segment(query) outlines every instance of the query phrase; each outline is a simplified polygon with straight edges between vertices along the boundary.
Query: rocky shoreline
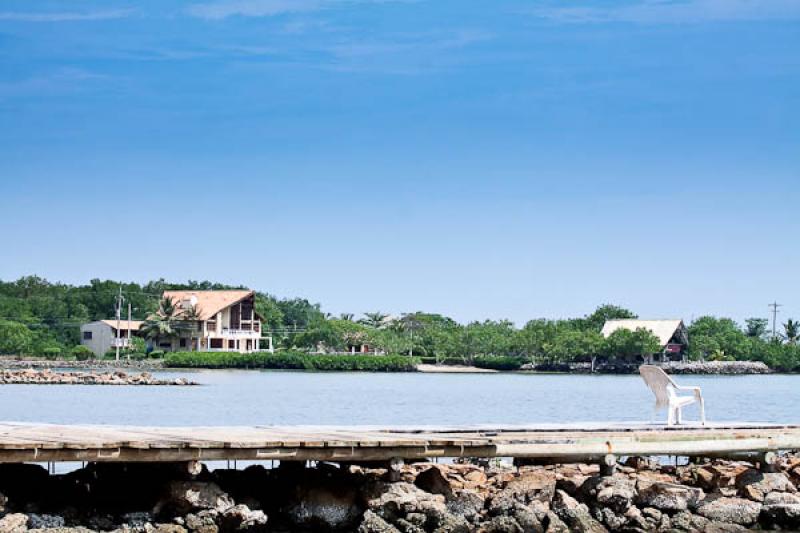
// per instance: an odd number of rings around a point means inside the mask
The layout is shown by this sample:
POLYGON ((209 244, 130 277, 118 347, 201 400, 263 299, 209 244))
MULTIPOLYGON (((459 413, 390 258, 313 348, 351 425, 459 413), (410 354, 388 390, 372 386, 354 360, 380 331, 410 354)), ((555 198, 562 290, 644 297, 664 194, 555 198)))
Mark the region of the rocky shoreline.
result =
POLYGON ((148 371, 163 369, 162 360, 128 360, 123 358, 119 361, 108 359, 91 359, 82 361, 74 360, 63 360, 65 359, 54 360, 27 358, 23 359, 19 358, 0 357, 0 369, 22 369, 27 368, 48 369, 61 369, 65 368, 76 369, 128 369, 148 371))
POLYGON ((753 529, 800 529, 800 456, 785 456, 769 474, 756 469, 753 464, 720 460, 682 466, 661 466, 633 457, 611 475, 601 476, 595 465, 526 466, 459 464, 443 465, 424 463, 404 466, 389 479, 387 470, 322 463, 308 469, 301 463, 286 463, 271 470, 258 465, 241 470, 208 470, 195 464, 189 469, 186 464, 96 463, 67 474, 51 475, 41 466, 26 464, 0 464, 0 532, 83 533, 106 531, 121 533, 200 533, 265 532, 454 533, 601 532, 610 531, 732 532, 753 529))
MULTIPOLYGON (((713 361, 707 362, 691 361, 689 362, 674 362, 658 363, 667 373, 672 374, 742 375, 759 374, 768 374, 773 372, 765 363, 757 361, 713 361)), ((581 363, 529 364, 522 366, 522 371, 547 372, 557 372, 587 374, 592 372, 591 363, 581 363)), ((639 363, 632 364, 624 363, 600 363, 595 366, 594 373, 607 374, 638 374, 639 363)))
POLYGON ((52 385, 94 385, 121 386, 125 385, 160 386, 185 386, 198 384, 181 377, 169 379, 157 379, 149 373, 129 374, 123 371, 105 372, 86 372, 42 370, 29 368, 20 370, 0 370, 0 385, 19 384, 52 385))

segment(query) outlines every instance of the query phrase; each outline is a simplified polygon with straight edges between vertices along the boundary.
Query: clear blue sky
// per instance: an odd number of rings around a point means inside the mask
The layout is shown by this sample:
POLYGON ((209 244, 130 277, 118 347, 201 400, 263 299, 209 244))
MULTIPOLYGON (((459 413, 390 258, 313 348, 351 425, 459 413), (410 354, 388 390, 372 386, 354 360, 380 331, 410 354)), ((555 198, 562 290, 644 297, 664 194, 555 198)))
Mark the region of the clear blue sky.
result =
POLYGON ((460 319, 582 316, 604 301, 629 306, 646 317, 765 316, 773 298, 785 304, 781 318, 800 315, 800 0, 629 0, 625 2, 414 0, 219 0, 179 2, 3 0, 0 11, 0 279, 32 273, 67 282, 85 282, 94 277, 140 281, 202 279, 244 284, 282 296, 305 296, 332 312, 428 310, 460 319))

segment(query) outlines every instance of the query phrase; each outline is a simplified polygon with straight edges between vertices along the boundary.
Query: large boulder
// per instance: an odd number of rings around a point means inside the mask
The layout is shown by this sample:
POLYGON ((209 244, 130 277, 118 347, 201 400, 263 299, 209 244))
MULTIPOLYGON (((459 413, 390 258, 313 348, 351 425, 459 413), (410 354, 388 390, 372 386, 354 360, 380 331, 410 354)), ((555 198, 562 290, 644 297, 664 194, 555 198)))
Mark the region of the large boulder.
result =
POLYGON ((788 492, 793 493, 797 491, 787 475, 781 472, 775 473, 763 473, 755 469, 749 469, 737 475, 736 486, 741 496, 755 501, 762 502, 767 494, 774 492, 788 492))
POLYGON ((297 487, 295 494, 285 511, 294 525, 298 527, 312 528, 324 528, 330 530, 352 530, 359 523, 363 510, 360 504, 360 497, 358 491, 352 486, 337 486, 325 484, 309 485, 297 487))
POLYGON ((662 511, 675 512, 691 509, 695 509, 699 503, 705 496, 704 490, 700 489, 672 483, 658 482, 651 483, 638 491, 636 498, 636 503, 642 507, 651 507, 662 511))
POLYGON ((617 513, 624 513, 631 505, 637 494, 634 482, 626 476, 622 475, 617 475, 613 476, 594 477, 587 480, 582 486, 580 491, 581 499, 586 502, 592 507, 609 508, 617 513))
POLYGON ((465 489, 458 492, 452 500, 447 502, 446 506, 448 511, 453 514, 460 516, 471 522, 475 522, 480 516, 485 504, 485 500, 482 495, 472 490, 465 489))
POLYGON ((585 504, 580 503, 562 490, 557 489, 552 502, 552 507, 558 517, 569 527, 570 531, 581 533, 602 533, 607 531, 605 527, 591 516, 589 509, 585 504))
POLYGON ((250 509, 246 506, 241 504, 232 506, 221 513, 218 520, 221 531, 226 532, 248 531, 253 533, 266 531, 267 517, 263 511, 250 509))
POLYGON ((738 525, 749 526, 755 524, 758 519, 761 509, 761 504, 753 501, 735 497, 729 497, 718 495, 711 495, 701 502, 697 509, 698 514, 714 522, 738 524, 738 525))
POLYGON ((364 513, 362 521, 358 529, 358 533, 400 533, 400 530, 386 521, 375 513, 369 510, 364 513))
POLYGON ((447 478, 443 475, 442 470, 436 466, 432 466, 418 474, 414 482, 416 486, 425 491, 434 494, 442 494, 448 501, 454 498, 454 492, 447 478))
POLYGON ((153 512, 155 516, 172 515, 184 515, 193 511, 206 510, 213 510, 220 512, 233 506, 235 502, 219 486, 212 482, 192 481, 174 481, 168 484, 166 492, 162 498, 156 505, 153 512))
POLYGON ((496 515, 509 514, 517 504, 529 505, 535 502, 549 504, 555 494, 556 486, 556 476, 552 471, 540 470, 532 470, 523 473, 507 482, 503 488, 492 496, 488 504, 489 514, 496 515))
POLYGON ((13 514, 9 514, 0 519, 0 532, 5 533, 24 533, 28 530, 27 526, 28 520, 28 516, 20 513, 15 513, 13 514))
POLYGON ((768 527, 793 530, 800 530, 800 497, 794 494, 776 492, 766 495, 761 511, 760 522, 768 527))

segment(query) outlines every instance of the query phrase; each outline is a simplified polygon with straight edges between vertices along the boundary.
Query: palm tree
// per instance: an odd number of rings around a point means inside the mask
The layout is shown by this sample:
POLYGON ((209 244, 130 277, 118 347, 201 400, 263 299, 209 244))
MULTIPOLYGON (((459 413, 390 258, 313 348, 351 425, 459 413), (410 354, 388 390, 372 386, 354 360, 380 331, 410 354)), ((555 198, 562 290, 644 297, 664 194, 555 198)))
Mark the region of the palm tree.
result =
POLYGON ((341 313, 339 319, 343 321, 352 322, 354 317, 354 314, 350 313, 341 313))
POLYGON ((361 323, 370 327, 377 329, 381 328, 385 325, 385 321, 388 317, 388 315, 378 311, 370 313, 371 312, 364 313, 364 318, 359 321, 361 323))
POLYGON ((199 333, 199 322, 201 319, 201 311, 197 305, 191 305, 183 311, 180 322, 177 327, 180 331, 188 333, 189 337, 189 347, 191 352, 193 343, 195 337, 195 333, 199 333))
POLYGON ((786 323, 783 325, 786 339, 788 343, 792 344, 796 344, 800 338, 800 321, 795 321, 789 318, 786 323))
POLYGON ((140 331, 146 339, 151 340, 157 347, 161 340, 172 339, 178 334, 175 322, 177 309, 172 298, 165 297, 160 300, 158 311, 146 319, 140 327, 140 331))

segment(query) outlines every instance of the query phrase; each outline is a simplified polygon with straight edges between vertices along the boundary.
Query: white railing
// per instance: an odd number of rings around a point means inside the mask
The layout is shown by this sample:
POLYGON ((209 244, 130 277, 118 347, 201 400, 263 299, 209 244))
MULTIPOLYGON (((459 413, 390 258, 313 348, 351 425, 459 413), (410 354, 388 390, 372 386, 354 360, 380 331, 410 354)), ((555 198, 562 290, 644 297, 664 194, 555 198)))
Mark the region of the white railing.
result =
MULTIPOLYGON (((223 328, 222 332, 222 336, 228 338, 243 337, 260 338, 260 331, 236 329, 223 328)), ((213 332, 210 334, 213 335, 213 332)))
POLYGON ((119 346, 120 348, 124 348, 128 347, 131 343, 130 339, 124 338, 113 338, 111 342, 111 347, 115 347, 119 346))

